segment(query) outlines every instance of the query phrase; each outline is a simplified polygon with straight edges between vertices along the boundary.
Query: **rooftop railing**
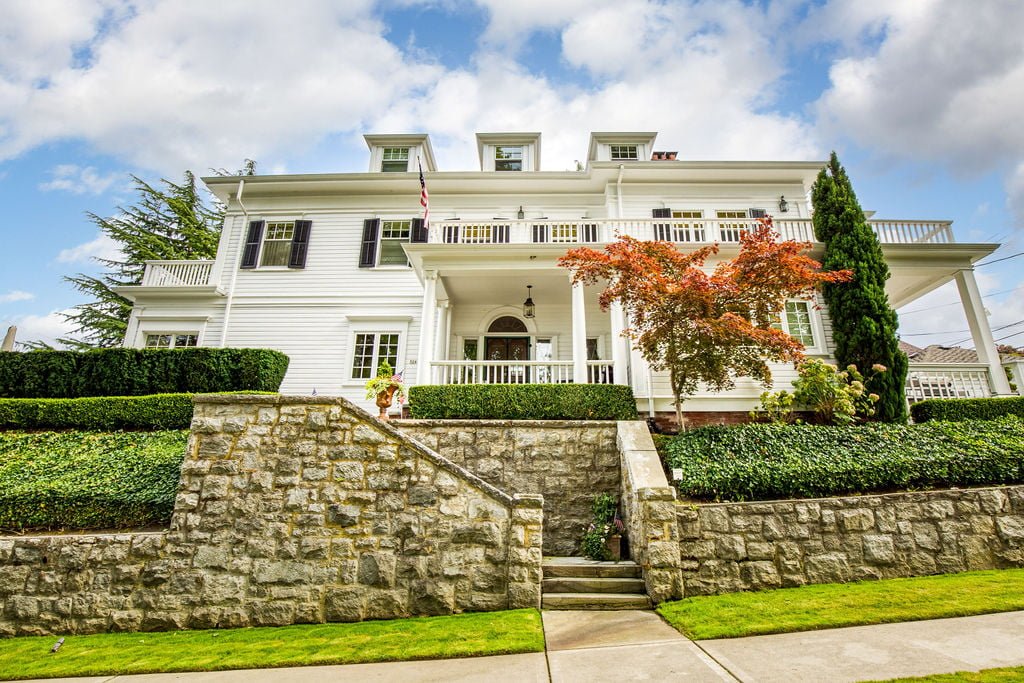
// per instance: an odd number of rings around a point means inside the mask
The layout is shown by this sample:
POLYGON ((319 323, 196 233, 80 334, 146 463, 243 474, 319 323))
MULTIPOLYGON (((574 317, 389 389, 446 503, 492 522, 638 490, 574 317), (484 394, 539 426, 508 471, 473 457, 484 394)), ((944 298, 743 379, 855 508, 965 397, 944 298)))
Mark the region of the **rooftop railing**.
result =
POLYGON ((146 266, 142 281, 140 286, 163 287, 204 286, 209 285, 213 266, 215 262, 211 260, 194 261, 177 260, 173 261, 146 261, 146 266))

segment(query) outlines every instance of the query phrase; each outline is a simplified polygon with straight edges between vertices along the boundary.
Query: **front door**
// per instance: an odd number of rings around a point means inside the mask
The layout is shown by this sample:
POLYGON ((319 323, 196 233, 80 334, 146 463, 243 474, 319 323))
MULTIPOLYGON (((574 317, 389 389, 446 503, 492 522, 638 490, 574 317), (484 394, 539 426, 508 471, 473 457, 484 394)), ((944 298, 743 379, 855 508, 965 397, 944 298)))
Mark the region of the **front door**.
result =
MULTIPOLYGON (((529 337, 485 337, 485 360, 492 361, 529 361, 529 337)), ((493 383, 528 383, 529 380, 526 366, 502 365, 497 367, 489 367, 485 369, 489 372, 488 382, 493 383)))

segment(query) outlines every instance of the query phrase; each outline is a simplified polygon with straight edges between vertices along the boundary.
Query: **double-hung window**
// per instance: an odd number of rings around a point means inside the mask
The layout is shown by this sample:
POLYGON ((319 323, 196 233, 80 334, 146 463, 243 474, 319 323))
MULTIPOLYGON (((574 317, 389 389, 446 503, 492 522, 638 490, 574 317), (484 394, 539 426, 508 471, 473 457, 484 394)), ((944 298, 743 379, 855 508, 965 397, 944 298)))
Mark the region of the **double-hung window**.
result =
POLYGON ((736 243, 740 242, 741 236, 747 232, 748 228, 747 220, 748 216, 746 210, 717 210, 716 217, 720 220, 719 224, 720 238, 722 242, 731 242, 736 243))
POLYGON ((392 265, 407 266, 408 262, 405 252, 402 247, 402 243, 409 242, 412 222, 411 220, 400 220, 396 221, 381 221, 381 230, 380 247, 378 265, 392 265))
POLYGON ((618 145, 610 145, 611 158, 613 161, 622 160, 639 160, 639 154, 638 145, 634 144, 618 145))
POLYGON ((384 172, 407 172, 409 169, 409 147, 385 147, 382 151, 382 163, 381 170, 384 172))
POLYGON ((772 326, 777 329, 785 331, 793 338, 798 341, 806 347, 811 348, 816 346, 813 321, 809 301, 787 301, 781 316, 772 326))
POLYGON ((294 232, 294 222, 267 222, 260 262, 261 267, 272 266, 287 266, 294 232))
POLYGON ((196 347, 198 344, 198 334, 194 333, 159 333, 155 334, 147 334, 145 340, 145 348, 158 349, 177 348, 196 347))
POLYGON ((360 332, 355 335, 352 371, 352 378, 358 380, 366 380, 374 377, 380 364, 386 361, 397 373, 400 334, 396 332, 360 332))
POLYGON ((495 146, 495 171, 522 171, 523 167, 523 146, 495 146))

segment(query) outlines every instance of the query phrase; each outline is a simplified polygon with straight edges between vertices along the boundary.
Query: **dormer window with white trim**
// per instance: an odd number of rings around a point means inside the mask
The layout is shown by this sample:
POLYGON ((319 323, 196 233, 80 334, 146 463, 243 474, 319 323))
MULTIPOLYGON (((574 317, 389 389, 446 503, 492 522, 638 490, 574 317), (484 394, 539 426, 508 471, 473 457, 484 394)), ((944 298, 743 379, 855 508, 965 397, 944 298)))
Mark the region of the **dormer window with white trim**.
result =
POLYGON ((409 147, 384 147, 382 151, 382 157, 381 172, 407 172, 409 169, 409 147))
POLYGON ((638 145, 634 144, 610 144, 611 160, 615 161, 620 160, 639 160, 639 152, 638 145))
POLYGON ((495 171, 523 171, 523 146, 495 146, 495 171))

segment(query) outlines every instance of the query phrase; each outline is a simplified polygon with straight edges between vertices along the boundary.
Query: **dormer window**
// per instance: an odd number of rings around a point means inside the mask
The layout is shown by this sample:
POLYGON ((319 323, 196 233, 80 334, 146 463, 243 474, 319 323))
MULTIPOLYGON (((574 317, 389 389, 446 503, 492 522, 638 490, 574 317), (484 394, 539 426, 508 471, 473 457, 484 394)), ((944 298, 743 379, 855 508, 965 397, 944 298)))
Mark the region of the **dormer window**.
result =
POLYGON ((384 172, 407 172, 409 169, 409 147, 385 147, 382 151, 382 163, 381 170, 384 172))
POLYGON ((622 145, 618 144, 610 145, 611 158, 613 161, 620 160, 639 160, 639 154, 638 145, 634 144, 628 144, 622 145))
POLYGON ((495 171, 523 171, 523 146, 495 146, 495 171))

